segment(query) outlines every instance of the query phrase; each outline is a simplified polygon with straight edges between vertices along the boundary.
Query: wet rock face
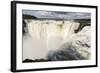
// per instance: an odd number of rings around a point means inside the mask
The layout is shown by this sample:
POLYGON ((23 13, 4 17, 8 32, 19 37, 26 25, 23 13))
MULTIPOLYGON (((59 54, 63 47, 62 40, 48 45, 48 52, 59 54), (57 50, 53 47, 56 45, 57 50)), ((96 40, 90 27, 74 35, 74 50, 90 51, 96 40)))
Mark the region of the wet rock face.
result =
POLYGON ((26 22, 23 20, 23 35, 27 34, 28 33, 27 26, 26 22))
POLYGON ((87 27, 84 27, 81 31, 76 34, 70 36, 72 37, 68 38, 70 39, 66 41, 67 42, 63 44, 60 48, 60 50, 48 52, 50 53, 48 55, 47 58, 52 61, 65 60, 86 60, 90 59, 90 53, 91 55, 90 50, 91 46, 90 41, 91 40, 90 33, 90 26, 85 26, 87 27))

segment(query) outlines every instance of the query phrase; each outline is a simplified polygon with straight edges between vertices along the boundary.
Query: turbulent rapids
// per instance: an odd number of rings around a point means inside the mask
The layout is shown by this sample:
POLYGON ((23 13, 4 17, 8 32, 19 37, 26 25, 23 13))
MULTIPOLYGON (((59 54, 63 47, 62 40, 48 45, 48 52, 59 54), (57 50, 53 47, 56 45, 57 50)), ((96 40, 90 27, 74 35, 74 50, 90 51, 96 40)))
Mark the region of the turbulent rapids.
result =
POLYGON ((90 59, 90 56, 91 52, 90 54, 91 42, 90 44, 91 36, 91 28, 90 26, 86 26, 81 29, 81 30, 76 33, 75 30, 79 29, 80 23, 72 21, 62 20, 57 20, 59 21, 55 20, 26 20, 24 21, 25 25, 23 29, 24 30, 23 39, 23 60, 28 59, 34 60, 37 59, 43 59, 52 61, 65 60, 79 60, 90 59))

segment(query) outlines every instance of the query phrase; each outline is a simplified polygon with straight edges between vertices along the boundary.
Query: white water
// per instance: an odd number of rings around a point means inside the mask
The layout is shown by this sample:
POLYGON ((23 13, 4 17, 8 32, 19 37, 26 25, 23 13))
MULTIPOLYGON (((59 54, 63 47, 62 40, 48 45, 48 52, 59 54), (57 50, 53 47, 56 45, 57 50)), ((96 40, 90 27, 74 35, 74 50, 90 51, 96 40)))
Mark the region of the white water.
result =
POLYGON ((27 20, 26 20, 28 28, 28 33, 24 36, 23 37, 23 60, 27 58, 29 59, 33 59, 33 60, 35 59, 46 58, 48 52, 52 50, 58 50, 61 45, 66 42, 67 42, 70 37, 75 34, 74 31, 74 30, 78 28, 79 24, 80 23, 76 23, 71 21, 63 21, 47 20, 31 20, 28 24, 27 20))

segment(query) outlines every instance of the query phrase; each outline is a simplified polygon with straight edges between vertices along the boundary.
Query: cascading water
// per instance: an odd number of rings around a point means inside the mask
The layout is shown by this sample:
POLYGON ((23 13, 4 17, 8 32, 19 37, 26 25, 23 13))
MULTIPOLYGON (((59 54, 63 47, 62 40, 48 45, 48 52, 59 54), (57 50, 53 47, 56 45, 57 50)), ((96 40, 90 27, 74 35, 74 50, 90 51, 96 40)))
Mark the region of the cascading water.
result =
POLYGON ((25 20, 27 24, 28 33, 24 36, 23 37, 23 60, 27 58, 31 59, 35 60, 33 59, 46 58, 48 54, 50 51, 54 51, 60 49, 59 47, 65 42, 67 42, 67 41, 72 34, 74 34, 74 30, 78 28, 79 24, 80 23, 76 23, 71 21, 65 21, 67 20, 63 21, 49 20, 30 20, 30 22, 27 21, 29 20, 25 20))

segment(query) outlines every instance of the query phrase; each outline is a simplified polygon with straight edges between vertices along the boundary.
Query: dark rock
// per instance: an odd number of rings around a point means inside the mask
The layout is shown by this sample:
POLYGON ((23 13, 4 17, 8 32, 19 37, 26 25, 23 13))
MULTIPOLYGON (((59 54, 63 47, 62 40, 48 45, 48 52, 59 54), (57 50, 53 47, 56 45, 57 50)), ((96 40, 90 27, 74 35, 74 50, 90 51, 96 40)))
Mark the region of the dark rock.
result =
POLYGON ((46 62, 51 60, 48 59, 36 59, 34 60, 30 59, 26 59, 22 62, 24 63, 35 62, 46 62))
POLYGON ((24 63, 28 62, 32 62, 34 61, 30 59, 26 59, 22 62, 24 63))
POLYGON ((27 15, 23 14, 23 19, 37 19, 37 17, 31 15, 27 15))

